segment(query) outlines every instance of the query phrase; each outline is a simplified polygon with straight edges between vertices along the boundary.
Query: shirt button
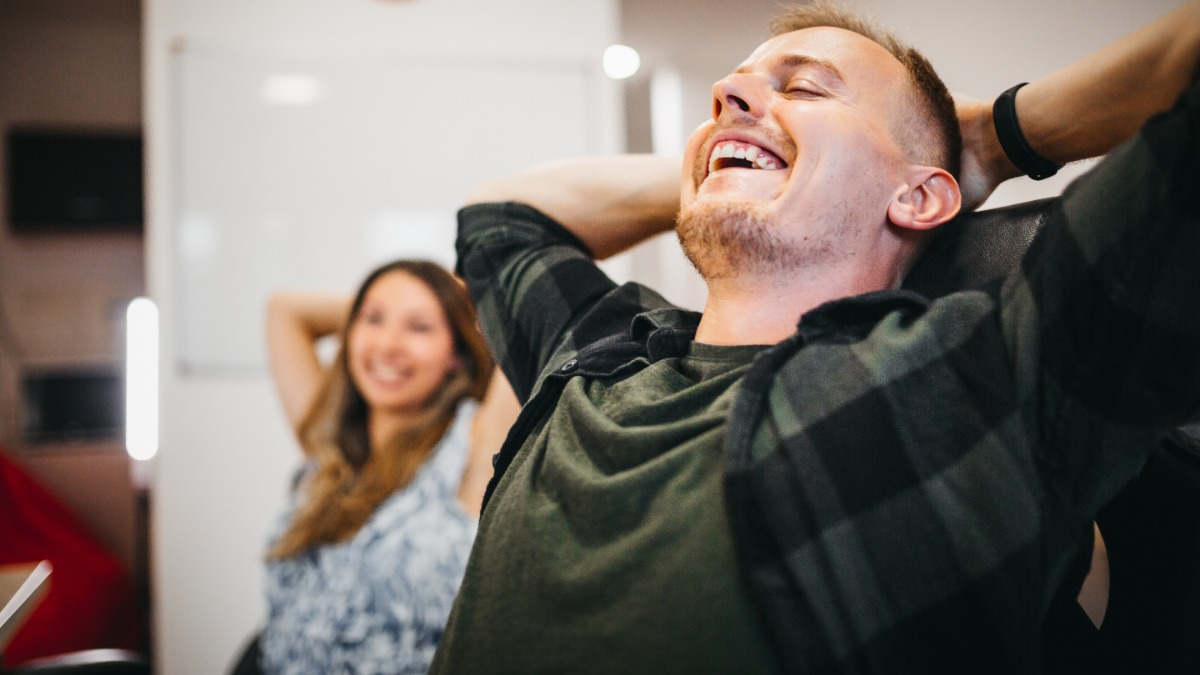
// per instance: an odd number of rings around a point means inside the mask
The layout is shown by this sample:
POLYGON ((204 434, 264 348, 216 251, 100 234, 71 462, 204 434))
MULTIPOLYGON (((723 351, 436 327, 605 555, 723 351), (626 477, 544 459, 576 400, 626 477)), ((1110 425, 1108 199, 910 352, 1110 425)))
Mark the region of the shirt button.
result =
POLYGON ((575 369, 578 364, 578 359, 571 359, 566 362, 560 367, 560 372, 566 373, 571 371, 575 369))

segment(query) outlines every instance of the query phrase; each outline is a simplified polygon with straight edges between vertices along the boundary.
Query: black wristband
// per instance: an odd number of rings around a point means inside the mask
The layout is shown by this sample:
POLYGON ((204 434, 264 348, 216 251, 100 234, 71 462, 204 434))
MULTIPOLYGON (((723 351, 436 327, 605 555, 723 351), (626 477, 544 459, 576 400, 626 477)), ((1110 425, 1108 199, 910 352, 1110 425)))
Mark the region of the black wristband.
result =
POLYGON ((1021 131, 1015 108, 1015 96, 1018 90, 1028 83, 1021 83, 1002 93, 996 100, 993 106, 993 122, 1000 143, 1008 159, 1020 170, 1034 180, 1041 180, 1055 175, 1060 166, 1038 155, 1029 145, 1021 131))

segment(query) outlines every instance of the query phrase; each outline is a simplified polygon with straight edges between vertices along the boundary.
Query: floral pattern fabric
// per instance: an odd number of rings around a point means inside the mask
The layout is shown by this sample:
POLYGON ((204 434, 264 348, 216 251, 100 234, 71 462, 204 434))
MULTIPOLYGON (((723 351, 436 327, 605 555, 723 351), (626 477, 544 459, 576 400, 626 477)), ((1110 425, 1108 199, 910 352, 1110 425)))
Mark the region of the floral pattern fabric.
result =
MULTIPOLYGON (((267 673, 423 673, 427 671, 459 587, 478 523, 457 502, 456 495, 468 454, 470 424, 477 406, 473 401, 459 406, 454 422, 412 482, 387 498, 354 536, 344 543, 313 548, 291 559, 268 562, 266 573, 267 621, 261 637, 261 664, 267 673)), ((283 533, 298 500, 294 495, 292 507, 275 528, 272 541, 283 533)))

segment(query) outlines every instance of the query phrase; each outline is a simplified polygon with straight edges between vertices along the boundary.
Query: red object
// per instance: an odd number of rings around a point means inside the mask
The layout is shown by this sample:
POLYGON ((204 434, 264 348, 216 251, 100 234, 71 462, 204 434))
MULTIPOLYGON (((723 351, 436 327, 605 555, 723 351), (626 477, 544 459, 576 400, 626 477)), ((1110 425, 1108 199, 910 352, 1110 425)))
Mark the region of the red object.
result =
POLYGON ((0 452, 0 564, 21 563, 49 560, 53 567, 47 592, 4 651, 2 665, 8 669, 31 659, 102 647, 138 649, 144 627, 130 581, 116 559, 99 544, 80 521, 59 500, 0 452))

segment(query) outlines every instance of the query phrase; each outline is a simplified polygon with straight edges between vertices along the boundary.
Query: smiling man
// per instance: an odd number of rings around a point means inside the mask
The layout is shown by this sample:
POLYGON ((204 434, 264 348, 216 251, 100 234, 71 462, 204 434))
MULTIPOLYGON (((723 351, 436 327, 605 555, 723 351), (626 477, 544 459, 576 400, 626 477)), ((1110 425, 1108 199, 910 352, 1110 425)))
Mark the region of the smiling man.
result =
MULTIPOLYGON (((1200 226, 1192 192, 1200 173, 1196 88, 1071 191, 1005 287, 958 293, 935 302, 897 288, 930 233, 961 209, 960 177, 972 204, 1016 168, 1004 160, 985 105, 962 108, 963 153, 951 98, 923 57, 854 17, 821 4, 789 9, 775 25, 775 35, 713 89, 713 117, 690 138, 681 174, 658 157, 605 158, 543 167, 482 186, 460 215, 459 259, 491 344, 525 407, 501 451, 468 572, 432 670, 445 673, 718 672, 1037 672, 1041 621, 1101 506, 1136 473, 1159 433, 1195 415, 1200 400, 1200 226), (677 224, 679 239, 709 288, 703 313, 683 311, 641 284, 613 285, 593 263, 677 224)), ((1192 4, 1072 69, 1023 89, 1021 119, 1035 151, 1059 162, 1104 150, 1186 89, 1200 57, 1200 4, 1192 4), (1099 90, 1129 102, 1092 106, 1099 90)))
MULTIPOLYGON (((859 33, 834 26, 786 31, 759 47, 737 70, 714 86, 713 121, 694 132, 685 158, 692 171, 684 180, 677 232, 684 251, 708 284, 709 298, 695 339, 708 344, 772 344, 794 332, 800 314, 826 301, 899 285, 925 232, 955 216, 961 203, 956 181, 961 142, 951 97, 928 63, 917 53, 880 36, 893 50, 859 33), (753 163, 737 156, 754 156, 753 163)), ((792 14, 793 23, 809 16, 792 14)))

